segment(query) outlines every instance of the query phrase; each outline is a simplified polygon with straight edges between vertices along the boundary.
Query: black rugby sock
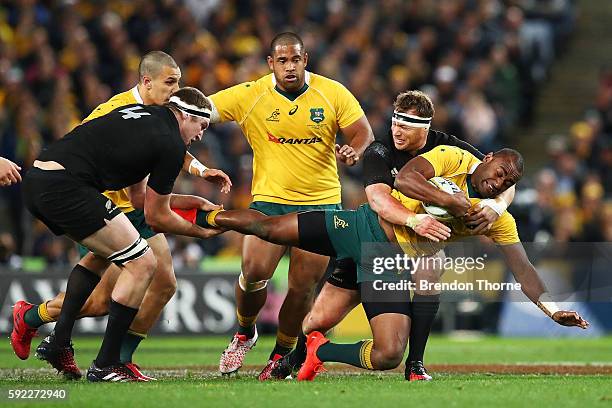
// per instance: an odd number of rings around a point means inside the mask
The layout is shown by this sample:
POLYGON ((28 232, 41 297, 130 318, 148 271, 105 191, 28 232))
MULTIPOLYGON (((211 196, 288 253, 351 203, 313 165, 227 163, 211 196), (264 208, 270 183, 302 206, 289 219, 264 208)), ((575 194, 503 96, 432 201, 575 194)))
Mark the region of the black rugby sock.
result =
POLYGON ((139 309, 129 307, 121 304, 111 299, 109 310, 108 321, 103 341, 97 357, 95 361, 96 366, 101 367, 107 367, 116 364, 120 362, 120 356, 121 344, 139 309))
POLYGON ((423 296, 425 295, 414 294, 412 301, 412 317, 409 342, 409 354, 406 361, 407 365, 411 361, 424 361, 424 354, 429 334, 438 310, 440 302, 440 295, 423 296))
POLYGON ((70 273, 60 315, 55 326, 55 344, 61 347, 69 345, 74 324, 81 309, 99 281, 100 277, 81 265, 77 264, 70 273))
POLYGON ((300 367, 306 359, 307 350, 306 345, 307 337, 302 333, 300 333, 295 349, 288 355, 289 360, 290 364, 294 367, 300 367))

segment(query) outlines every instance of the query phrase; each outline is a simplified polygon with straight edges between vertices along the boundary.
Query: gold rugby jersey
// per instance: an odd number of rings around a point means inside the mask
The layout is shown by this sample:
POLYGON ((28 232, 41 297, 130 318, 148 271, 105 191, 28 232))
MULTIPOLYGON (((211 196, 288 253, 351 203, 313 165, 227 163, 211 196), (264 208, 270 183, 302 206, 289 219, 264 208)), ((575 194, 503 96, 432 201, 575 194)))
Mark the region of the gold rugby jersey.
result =
MULTIPOLYGON (((105 115, 115 109, 119 107, 137 103, 143 104, 143 100, 139 94, 137 87, 135 87, 127 91, 118 94, 114 96, 106 102, 101 104, 90 113, 83 121, 83 123, 105 115)), ((125 213, 131 212, 135 209, 131 203, 127 189, 123 189, 118 191, 105 191, 103 194, 111 200, 119 209, 125 213)))
POLYGON ((278 88, 273 74, 269 74, 253 82, 246 82, 218 92, 210 96, 213 105, 212 122, 235 121, 240 127, 254 153, 252 190, 253 200, 283 204, 301 205, 318 204, 337 204, 341 202, 341 189, 337 171, 335 152, 336 135, 339 129, 347 127, 362 117, 364 113, 355 97, 341 83, 306 71, 304 88, 295 94, 288 94, 278 88))
MULTIPOLYGON (((470 183, 470 177, 474 170, 481 161, 467 151, 454 146, 441 145, 436 147, 430 151, 420 155, 431 163, 436 175, 452 181, 463 191, 467 194, 472 206, 481 201, 470 183)), ((448 225, 451 229, 451 237, 445 241, 436 243, 416 234, 413 229, 405 226, 394 225, 394 233, 399 243, 407 254, 413 256, 431 255, 444 247, 447 243, 462 237, 470 235, 470 231, 460 219, 455 219, 448 225)), ((484 234, 498 244, 511 244, 520 242, 515 220, 507 210, 492 225, 489 231, 484 234)), ((399 200, 405 207, 417 213, 425 213, 420 201, 407 197, 398 191, 393 189, 392 196, 399 200)))

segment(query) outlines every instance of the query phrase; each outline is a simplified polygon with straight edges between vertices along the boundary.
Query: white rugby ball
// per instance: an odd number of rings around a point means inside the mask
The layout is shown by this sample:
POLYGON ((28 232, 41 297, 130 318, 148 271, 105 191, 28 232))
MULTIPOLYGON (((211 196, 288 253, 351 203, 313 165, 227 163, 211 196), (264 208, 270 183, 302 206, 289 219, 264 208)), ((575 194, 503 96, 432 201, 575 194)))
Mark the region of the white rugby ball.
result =
MULTIPOLYGON (((448 212, 446 208, 431 204, 428 204, 423 202, 422 205, 427 214, 431 215, 431 216, 440 221, 449 221, 456 218, 448 212)), ((455 183, 449 180, 442 177, 434 177, 428 180, 431 184, 449 194, 454 194, 462 191, 455 183)))

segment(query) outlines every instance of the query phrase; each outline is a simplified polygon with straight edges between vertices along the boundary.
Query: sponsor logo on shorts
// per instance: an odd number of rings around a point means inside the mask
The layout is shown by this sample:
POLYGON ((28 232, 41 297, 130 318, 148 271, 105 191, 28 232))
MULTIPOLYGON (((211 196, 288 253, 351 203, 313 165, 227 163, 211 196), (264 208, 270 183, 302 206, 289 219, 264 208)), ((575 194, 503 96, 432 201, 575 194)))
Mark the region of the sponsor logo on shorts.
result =
POLYGON ((322 142, 322 138, 318 137, 306 138, 294 138, 276 137, 269 133, 267 133, 268 141, 279 144, 312 144, 322 142))
POLYGON ((277 107, 270 115, 266 120, 266 121, 279 122, 280 111, 277 107))
POLYGON ((348 222, 340 218, 336 215, 334 215, 334 228, 337 229, 341 228, 343 229, 349 226, 348 222))
POLYGON ((310 118, 313 122, 318 123, 322 122, 325 118, 324 113, 324 108, 311 108, 310 111, 311 115, 310 118))
POLYGON ((394 167, 391 171, 392 178, 393 177, 395 178, 397 176, 398 172, 397 168, 394 167))

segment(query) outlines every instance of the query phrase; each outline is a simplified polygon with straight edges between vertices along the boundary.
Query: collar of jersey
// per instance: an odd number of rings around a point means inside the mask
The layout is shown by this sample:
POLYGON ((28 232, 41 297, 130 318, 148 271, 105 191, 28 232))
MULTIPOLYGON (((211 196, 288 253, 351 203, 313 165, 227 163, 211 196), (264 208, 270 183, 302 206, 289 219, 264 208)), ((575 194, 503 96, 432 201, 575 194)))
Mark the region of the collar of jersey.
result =
POLYGON ((137 103, 142 104, 144 104, 143 100, 138 90, 138 86, 136 84, 136 86, 132 88, 132 93, 137 103))
POLYGON ((311 76, 309 71, 305 71, 305 82, 303 87, 299 90, 295 92, 287 92, 280 89, 277 85, 276 78, 272 74, 272 84, 274 85, 274 89, 283 96, 291 101, 293 101, 307 90, 310 84, 311 76))
POLYGON ((296 99, 307 90, 309 86, 305 83, 303 87, 299 90, 295 92, 288 92, 284 91, 277 86, 279 85, 275 85, 274 89, 283 96, 291 101, 293 101, 296 99))
POLYGON ((467 177, 466 181, 468 190, 468 196, 471 198, 475 198, 484 199, 476 190, 473 186, 471 182, 471 178, 472 174, 468 174, 467 177))
POLYGON ((468 193, 469 197, 474 198, 478 198, 482 199, 485 197, 483 197, 476 191, 472 185, 471 180, 471 176, 479 165, 482 163, 480 162, 472 165, 472 166, 469 170, 466 181, 467 183, 468 193))

